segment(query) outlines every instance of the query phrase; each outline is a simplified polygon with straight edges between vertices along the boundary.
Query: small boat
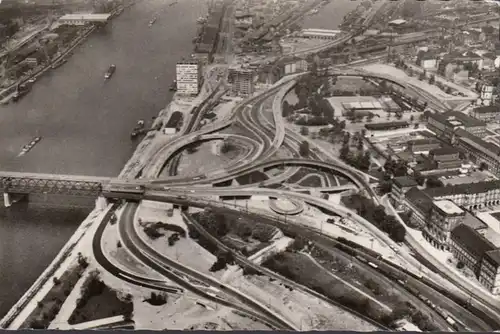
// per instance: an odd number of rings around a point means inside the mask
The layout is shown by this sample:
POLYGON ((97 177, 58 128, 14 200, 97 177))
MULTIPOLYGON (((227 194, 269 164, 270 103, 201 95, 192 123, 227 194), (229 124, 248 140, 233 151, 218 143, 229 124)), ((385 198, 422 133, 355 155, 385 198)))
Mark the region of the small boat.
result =
POLYGON ((158 17, 153 17, 153 19, 149 21, 149 27, 150 27, 156 22, 157 18, 158 17))
POLYGON ((138 119, 137 126, 144 127, 145 123, 144 120, 140 119, 139 121, 138 119))
POLYGON ((104 78, 106 79, 110 79, 111 77, 114 73, 116 69, 116 67, 113 63, 109 68, 107 72, 105 73, 104 78))
POLYGON ((177 89, 177 81, 175 80, 174 79, 169 89, 171 91, 176 91, 177 89))
POLYGON ((132 131, 130 136, 131 136, 132 139, 137 137, 138 133, 136 131, 132 131))

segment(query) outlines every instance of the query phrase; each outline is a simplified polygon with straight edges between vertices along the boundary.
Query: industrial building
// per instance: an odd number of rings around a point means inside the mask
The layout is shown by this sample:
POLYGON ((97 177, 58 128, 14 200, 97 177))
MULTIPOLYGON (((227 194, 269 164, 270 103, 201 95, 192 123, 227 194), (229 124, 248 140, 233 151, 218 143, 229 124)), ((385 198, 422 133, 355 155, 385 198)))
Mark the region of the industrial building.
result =
POLYGON ((177 91, 179 94, 190 95, 198 95, 201 84, 201 63, 196 60, 190 60, 188 61, 182 61, 177 63, 176 68, 177 91))
POLYGON ((237 95, 248 96, 254 94, 254 71, 246 68, 230 68, 229 71, 229 82, 231 85, 231 91, 233 95, 237 95))
POLYGON ((68 14, 59 18, 59 23, 63 25, 75 25, 79 26, 84 25, 90 23, 106 23, 112 15, 110 14, 68 14))
POLYGON ((341 32, 340 30, 336 30, 316 29, 303 29, 300 34, 301 36, 305 38, 326 39, 335 39, 337 35, 341 32))

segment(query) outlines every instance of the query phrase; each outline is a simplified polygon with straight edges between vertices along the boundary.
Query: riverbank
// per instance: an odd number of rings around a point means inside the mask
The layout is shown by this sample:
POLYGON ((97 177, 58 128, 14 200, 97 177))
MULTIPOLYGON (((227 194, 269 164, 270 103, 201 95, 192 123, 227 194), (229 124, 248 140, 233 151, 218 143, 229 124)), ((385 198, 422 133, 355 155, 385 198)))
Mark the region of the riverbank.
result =
MULTIPOLYGON (((72 41, 69 44, 60 55, 53 59, 52 59, 50 63, 43 67, 37 70, 36 69, 34 73, 30 73, 22 77, 8 87, 3 89, 0 93, 0 105, 4 105, 10 103, 15 94, 16 88, 19 84, 21 84, 30 79, 36 79, 45 73, 52 68, 52 66, 56 65, 67 58, 70 53, 84 42, 90 34, 91 34, 98 28, 94 25, 93 25, 83 30, 83 32, 72 41)), ((116 18, 123 12, 125 8, 129 8, 136 3, 134 1, 126 6, 119 6, 110 12, 112 18, 116 18)))

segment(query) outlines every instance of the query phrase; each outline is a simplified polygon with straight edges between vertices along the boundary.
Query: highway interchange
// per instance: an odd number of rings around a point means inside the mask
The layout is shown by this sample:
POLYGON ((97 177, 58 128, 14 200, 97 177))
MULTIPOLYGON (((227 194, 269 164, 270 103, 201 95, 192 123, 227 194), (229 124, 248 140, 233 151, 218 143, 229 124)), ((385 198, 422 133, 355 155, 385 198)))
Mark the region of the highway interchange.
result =
MULTIPOLYGON (((309 159, 301 159, 298 148, 301 142, 308 139, 288 129, 282 117, 281 109, 283 98, 303 74, 286 77, 265 91, 241 102, 233 111, 230 119, 208 125, 199 129, 200 120, 205 108, 200 107, 191 116, 188 126, 182 134, 154 153, 140 172, 140 179, 116 179, 103 189, 104 196, 114 200, 121 199, 126 201, 118 221, 120 239, 125 249, 141 262, 163 276, 165 280, 153 279, 125 271, 113 265, 101 249, 103 232, 117 206, 112 207, 95 234, 93 242, 93 251, 100 265, 115 276, 129 283, 171 293, 183 293, 184 289, 213 302, 233 308, 263 322, 276 329, 297 330, 296 326, 283 316, 251 297, 212 277, 185 266, 155 251, 138 233, 135 215, 138 207, 136 194, 138 188, 143 190, 139 199, 179 204, 184 206, 236 211, 246 215, 265 218, 283 230, 296 235, 305 235, 327 249, 331 249, 336 240, 316 229, 304 225, 290 214, 284 222, 280 215, 221 201, 221 197, 250 197, 254 195, 288 199, 295 202, 313 205, 343 218, 351 219, 368 231, 382 244, 391 249, 401 249, 398 245, 364 218, 343 206, 309 194, 281 189, 270 189, 263 186, 282 183, 296 171, 295 167, 307 167, 339 175, 351 181, 357 189, 378 204, 383 204, 382 200, 371 187, 369 177, 327 154, 312 142, 309 159), (190 145, 217 138, 232 138, 247 144, 250 152, 245 158, 217 170, 196 176, 176 176, 173 168, 168 177, 159 178, 161 170, 180 152, 190 145), (221 187, 209 187, 258 171, 262 171, 282 166, 285 172, 258 184, 241 185, 221 187), (247 136, 217 133, 237 124, 247 132, 247 136), (273 158, 279 150, 286 150, 292 158, 273 158), (265 112, 272 111, 272 118, 266 117, 265 112), (212 293, 215 286, 218 290, 217 294, 212 293)), ((412 255, 402 250, 393 252, 393 257, 404 263, 402 267, 387 259, 360 252, 365 258, 378 265, 379 270, 370 269, 379 280, 389 279, 382 271, 401 277, 395 287, 434 319, 435 324, 443 331, 466 330, 488 331, 500 328, 500 307, 492 297, 470 285, 449 269, 436 262, 416 241, 410 238, 406 241, 414 251, 434 264, 434 268, 426 268, 412 255), (436 305, 460 320, 458 328, 451 328, 442 313, 436 312, 436 305), (428 302, 424 302, 407 292, 411 288, 416 289, 428 302)), ((389 81, 416 95, 436 110, 445 110, 449 107, 437 98, 412 85, 391 77, 343 67, 332 71, 331 75, 363 76, 389 81)), ((324 296, 253 263, 239 254, 235 254, 237 262, 322 299, 324 296)), ((325 45, 307 51, 313 53, 348 41, 356 34, 347 34, 325 45)), ((227 86, 220 84, 213 91, 204 103, 208 105, 222 96, 227 86)), ((222 250, 225 246, 218 241, 214 240, 222 250)), ((224 49, 229 52, 231 46, 225 45, 224 49)), ((380 324, 375 324, 382 329, 388 329, 380 324)), ((202 232, 202 227, 192 222, 202 232)), ((373 322, 362 315, 357 316, 373 322)), ((360 266, 366 265, 356 260, 360 266)))
MULTIPOLYGON (((115 181, 121 185, 125 182, 132 190, 140 186, 145 186, 144 199, 185 204, 190 206, 217 207, 225 204, 221 201, 214 201, 209 198, 220 196, 251 196, 256 194, 277 198, 285 198, 314 205, 323 208, 340 216, 354 220, 369 231, 384 244, 390 247, 399 247, 390 238, 363 218, 342 206, 308 194, 277 189, 263 188, 256 184, 212 188, 206 186, 231 180, 239 176, 270 168, 290 166, 315 168, 340 175, 351 181, 359 190, 363 191, 377 203, 382 201, 372 188, 366 175, 331 157, 326 157, 318 150, 312 149, 310 159, 299 159, 298 144, 305 138, 285 128, 281 115, 281 100, 286 92, 292 88, 296 78, 292 78, 255 97, 243 102, 234 109, 233 117, 228 121, 210 125, 202 129, 177 138, 154 156, 151 164, 142 175, 143 179, 115 181), (251 154, 241 163, 226 167, 221 171, 216 171, 195 177, 174 176, 158 179, 159 174, 166 161, 190 144, 209 139, 208 134, 217 132, 235 123, 241 124, 249 132, 247 141, 251 147, 251 154), (279 159, 272 159, 279 148, 286 149, 297 158, 279 159), (266 119, 261 114, 264 109, 272 107, 273 121, 266 119)), ((418 269, 425 277, 446 289, 460 300, 472 298, 472 307, 479 311, 474 314, 456 303, 450 302, 442 303, 447 297, 437 295, 435 290, 416 279, 408 279, 406 284, 411 284, 437 305, 442 305, 450 312, 460 317, 465 324, 463 329, 491 330, 496 324, 488 323, 478 318, 476 314, 484 314, 491 319, 500 319, 498 306, 494 304, 489 296, 467 285, 445 268, 438 274, 426 268, 422 269, 422 265, 408 253, 399 252, 395 257, 407 263, 407 269, 414 272, 418 269)), ((144 263, 180 285, 206 297, 206 292, 183 280, 179 272, 186 273, 187 268, 181 267, 157 254, 151 254, 146 243, 140 240, 134 232, 131 215, 136 209, 136 204, 128 203, 125 209, 129 218, 124 223, 120 222, 120 236, 126 248, 144 263)), ((117 273, 121 277, 140 285, 153 286, 161 290, 172 289, 163 282, 150 281, 141 277, 134 277, 129 274, 117 273)), ((277 315, 260 313, 259 316, 274 327, 291 329, 290 325, 277 315)), ((227 293, 217 301, 243 307, 237 297, 227 293)), ((128 199, 127 194, 112 193, 113 181, 105 192, 105 196, 128 199)), ((266 180, 266 185, 282 181, 279 177, 266 180)), ((255 317, 266 308, 247 310, 247 312, 256 312, 255 317)), ((414 250, 424 252, 416 243, 410 244, 414 250)), ((224 134, 224 138, 233 137, 241 139, 241 135, 230 135, 224 134)), ((207 283, 207 277, 195 277, 193 278, 207 283)), ((105 267, 110 265, 101 257, 100 263, 105 267)), ((288 217, 288 222, 293 224, 293 217, 288 217)), ((251 302, 243 301, 243 304, 251 305, 251 302)), ((267 217, 276 221, 276 216, 267 217)), ((261 216, 266 214, 262 212, 257 213, 261 216)), ((450 330, 445 326, 442 330, 450 330)))

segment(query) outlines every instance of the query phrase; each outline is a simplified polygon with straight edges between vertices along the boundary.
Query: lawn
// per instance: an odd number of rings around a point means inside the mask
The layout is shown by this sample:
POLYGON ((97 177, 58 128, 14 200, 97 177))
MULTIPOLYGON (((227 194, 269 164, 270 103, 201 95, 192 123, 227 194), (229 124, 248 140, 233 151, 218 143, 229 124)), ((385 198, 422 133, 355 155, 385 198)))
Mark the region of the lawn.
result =
POLYGON ((125 300, 121 300, 118 296, 117 292, 105 285, 99 277, 97 272, 93 272, 87 279, 82 288, 82 294, 80 298, 77 302, 77 306, 71 315, 68 321, 71 325, 110 317, 120 315, 124 315, 126 319, 131 317, 133 310, 133 305, 131 300, 131 296, 127 296, 125 300))
POLYGON ((367 316, 377 321, 381 322, 384 317, 388 315, 387 311, 381 309, 379 305, 365 297, 360 293, 329 274, 327 270, 316 265, 304 254, 292 252, 284 252, 277 255, 263 263, 264 266, 286 277, 312 289, 328 298, 337 302, 351 309, 367 316))
POLYGON ((323 187, 322 180, 318 175, 311 175, 309 176, 308 176, 298 183, 298 185, 305 187, 323 187))
POLYGON ((55 318, 64 302, 80 278, 85 269, 82 266, 78 265, 67 270, 61 277, 56 280, 59 283, 53 286, 43 299, 44 300, 38 302, 38 306, 26 319, 20 328, 45 329, 50 325, 51 321, 55 318))
POLYGON ((269 178, 266 174, 259 171, 258 171, 237 177, 236 180, 240 185, 252 184, 261 182, 266 180, 269 178))
MULTIPOLYGON (((247 217, 241 215, 237 212, 231 212, 210 210, 203 212, 192 214, 192 218, 199 222, 210 234, 216 237, 227 246, 233 249, 242 251, 242 253, 248 256, 253 254, 268 245, 272 237, 279 231, 275 226, 264 224, 247 217)), ((211 246, 208 250, 213 250, 211 246)))

